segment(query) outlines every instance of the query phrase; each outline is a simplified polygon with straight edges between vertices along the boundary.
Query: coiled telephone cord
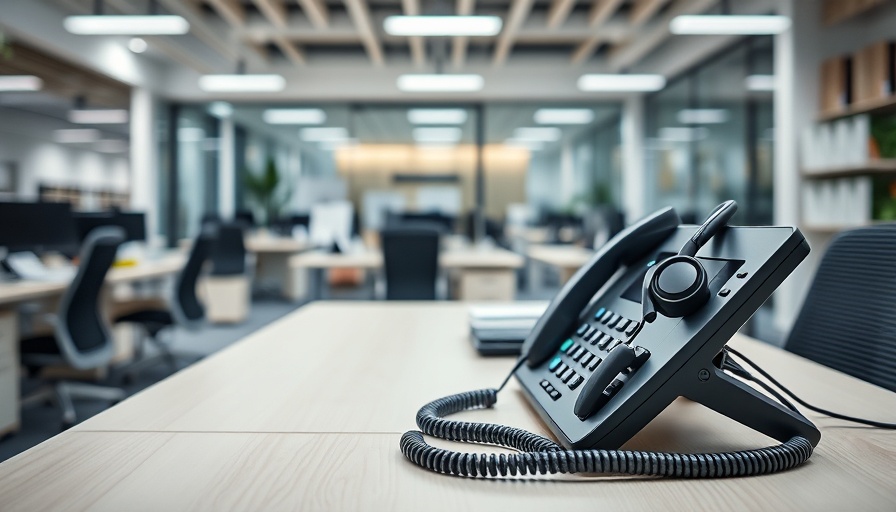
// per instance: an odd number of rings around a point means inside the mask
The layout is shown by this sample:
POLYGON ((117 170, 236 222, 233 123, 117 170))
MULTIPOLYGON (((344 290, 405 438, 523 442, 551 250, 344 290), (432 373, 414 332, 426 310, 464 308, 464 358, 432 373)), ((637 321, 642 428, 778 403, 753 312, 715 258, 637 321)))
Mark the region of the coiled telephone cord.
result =
POLYGON ((445 420, 444 416, 466 410, 491 407, 497 402, 498 389, 482 389, 453 395, 436 400, 422 407, 417 414, 417 423, 422 431, 407 431, 400 440, 401 450, 408 459, 426 469, 445 474, 470 477, 496 477, 566 473, 618 474, 688 478, 705 478, 756 475, 778 472, 800 465, 811 456, 814 447, 804 437, 795 437, 780 445, 762 449, 721 453, 689 454, 618 450, 567 450, 549 439, 521 429, 495 424, 445 420), (435 447, 425 442, 423 434, 451 441, 486 444, 518 450, 515 454, 464 453, 435 447))

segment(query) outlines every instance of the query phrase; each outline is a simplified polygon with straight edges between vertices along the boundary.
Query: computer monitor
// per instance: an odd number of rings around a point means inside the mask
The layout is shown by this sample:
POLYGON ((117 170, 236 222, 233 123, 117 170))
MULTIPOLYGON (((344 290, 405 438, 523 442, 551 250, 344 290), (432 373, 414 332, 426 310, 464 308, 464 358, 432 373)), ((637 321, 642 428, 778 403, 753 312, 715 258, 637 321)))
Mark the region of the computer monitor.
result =
POLYGON ((76 251, 79 243, 70 203, 34 202, 0 202, 0 247, 5 247, 9 252, 24 251, 40 252, 54 250, 68 253, 76 251))
POLYGON ((353 206, 351 202, 345 201, 335 201, 327 203, 320 203, 313 206, 310 214, 309 231, 310 241, 314 246, 329 249, 335 245, 338 249, 344 252, 349 249, 352 237, 352 228, 353 206))
POLYGON ((146 235, 145 214, 141 212, 124 212, 117 211, 113 212, 80 212, 74 213, 75 223, 77 230, 78 239, 83 242, 91 231, 102 226, 117 226, 123 228, 125 232, 125 241, 146 241, 146 235))

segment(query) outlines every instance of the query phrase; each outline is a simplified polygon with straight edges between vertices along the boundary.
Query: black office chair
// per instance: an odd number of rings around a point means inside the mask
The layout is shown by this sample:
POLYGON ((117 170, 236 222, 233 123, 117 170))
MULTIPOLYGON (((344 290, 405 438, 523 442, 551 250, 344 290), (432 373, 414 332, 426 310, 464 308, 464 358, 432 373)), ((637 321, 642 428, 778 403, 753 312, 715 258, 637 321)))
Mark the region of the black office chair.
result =
POLYGON ((247 253, 244 243, 244 229, 241 224, 235 222, 222 224, 217 228, 211 253, 212 270, 211 274, 217 276, 223 276, 240 275, 246 273, 246 261, 247 253))
POLYGON ((383 250, 387 300, 434 300, 436 296, 439 248, 439 231, 432 229, 408 227, 382 230, 381 235, 381 244, 383 250))
MULTIPOLYGON (((90 232, 84 243, 77 273, 62 297, 54 322, 54 333, 22 340, 20 344, 21 361, 31 374, 37 374, 43 367, 67 365, 79 370, 104 368, 109 364, 114 354, 114 342, 110 328, 102 312, 100 303, 101 293, 106 275, 114 261, 118 247, 125 239, 125 231, 119 227, 106 226, 97 228, 90 232)), ((56 380, 49 386, 22 400, 23 406, 55 399, 62 411, 62 426, 64 430, 76 423, 76 413, 72 402, 75 398, 107 400, 114 403, 126 397, 122 389, 66 380, 56 380)))
POLYGON ((785 344, 785 349, 817 362, 896 392, 896 317, 893 313, 896 298, 896 223, 844 231, 835 237, 824 255, 798 317, 785 344))
MULTIPOLYGON (((167 362, 176 371, 178 355, 160 337, 160 333, 169 328, 179 326, 191 330, 197 329, 204 319, 205 310, 196 293, 197 283, 205 263, 209 257, 214 243, 217 230, 205 229, 195 239, 186 264, 176 277, 173 296, 169 302, 169 308, 151 308, 129 313, 114 319, 115 324, 127 323, 142 326, 150 343, 159 351, 155 357, 142 357, 142 353, 138 355, 138 360, 126 369, 125 374, 131 378, 143 368, 156 363, 160 360, 167 362)), ((182 359, 190 355, 181 354, 182 359)))

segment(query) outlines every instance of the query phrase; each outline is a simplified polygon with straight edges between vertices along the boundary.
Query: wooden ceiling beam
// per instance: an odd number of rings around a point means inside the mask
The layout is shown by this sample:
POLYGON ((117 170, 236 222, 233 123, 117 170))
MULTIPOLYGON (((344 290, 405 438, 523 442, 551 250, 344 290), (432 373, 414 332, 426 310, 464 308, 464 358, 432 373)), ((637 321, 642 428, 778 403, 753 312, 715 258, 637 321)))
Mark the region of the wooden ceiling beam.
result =
MULTIPOLYGON (((412 60, 416 67, 421 68, 425 65, 426 58, 426 54, 424 38, 420 36, 411 36, 408 39, 412 60)), ((402 0, 402 9, 404 14, 410 16, 416 16, 421 14, 420 4, 419 0, 402 0)))
MULTIPOLYGON (((466 57, 468 42, 468 37, 463 36, 453 37, 452 58, 452 64, 455 69, 459 69, 463 67, 466 57)), ((475 7, 475 0, 457 0, 456 7, 456 11, 458 15, 469 15, 473 14, 475 7)))
POLYGON ((293 63, 300 66, 304 66, 307 62, 304 54, 301 50, 297 48, 295 44, 284 37, 280 36, 273 39, 273 41, 284 55, 293 63))
POLYGON ((630 15, 630 21, 633 26, 638 27, 642 26, 650 20, 669 0, 634 0, 630 15))
POLYGON ((269 22, 276 27, 282 28, 287 26, 288 22, 288 16, 286 8, 282 0, 253 0, 253 3, 269 22))
POLYGON ((371 18, 368 6, 365 0, 343 0, 350 16, 361 37, 363 45, 372 63, 377 66, 384 66, 384 57, 381 45, 376 35, 371 18))
POLYGON ((577 0, 553 0, 547 15, 547 26, 550 28, 556 28, 561 26, 567 19, 577 0))
POLYGON ((588 23, 590 27, 595 28, 599 27, 616 13, 623 2, 623 0, 594 0, 588 16, 588 23))
POLYGON ((509 11, 502 32, 499 36, 496 45, 493 61, 493 65, 502 65, 507 59, 515 41, 516 35, 523 23, 530 13, 534 0, 512 0, 509 11))
POLYGON ((242 3, 237 0, 208 0, 213 10, 230 25, 233 27, 239 27, 245 24, 246 20, 246 12, 242 3))
POLYGON ((297 0, 299 4, 302 8, 305 14, 313 26, 319 29, 329 27, 329 11, 323 0, 297 0))

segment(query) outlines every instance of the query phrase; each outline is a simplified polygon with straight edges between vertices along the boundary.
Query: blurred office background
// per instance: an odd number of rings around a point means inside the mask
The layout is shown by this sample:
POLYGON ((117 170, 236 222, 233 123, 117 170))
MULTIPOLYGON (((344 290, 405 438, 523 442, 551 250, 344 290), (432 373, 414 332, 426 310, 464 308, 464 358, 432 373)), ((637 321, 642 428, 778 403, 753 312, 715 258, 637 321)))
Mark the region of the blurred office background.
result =
MULTIPOLYGON (((673 205, 687 222, 697 222, 724 199, 738 201, 737 225, 798 225, 814 252, 747 326, 753 336, 778 344, 794 319, 819 256, 838 230, 894 218, 896 3, 891 1, 539 0, 441 1, 292 0, 4 0, 0 15, 0 210, 6 212, 0 242, 6 253, 33 253, 46 268, 70 268, 91 226, 119 225, 127 234, 109 278, 116 282, 110 305, 125 317, 152 300, 176 312, 189 255, 208 232, 215 244, 194 284, 203 310, 199 327, 168 314, 163 349, 145 340, 153 322, 121 322, 116 328, 117 356, 96 378, 134 392, 313 299, 392 299, 406 280, 427 290, 419 298, 480 301, 550 298, 597 247, 623 227, 655 209, 673 205), (503 23, 494 35, 437 37, 396 35, 384 25, 388 17, 402 14, 493 15, 503 23), (763 15, 782 21, 776 27, 681 32, 672 22, 681 15, 763 15), (149 15, 174 19, 169 34, 146 32, 146 27, 106 26, 94 15, 149 15), (392 228, 424 226, 439 232, 436 250, 383 235, 392 228), (175 364, 128 366, 161 351, 194 353, 175 364), (33 217, 13 218, 19 204, 69 204, 67 211, 37 208, 33 217), (410 250, 439 264, 389 264, 410 250)), ((54 410, 37 407, 5 419, 0 431, 19 433, 0 443, 3 459, 59 431, 54 410)), ((37 297, 10 298, 0 306, 16 338, 41 332, 41 315, 54 311, 64 286, 37 297)), ((99 402, 78 406, 78 422, 106 406, 99 402)), ((21 378, 23 393, 42 382, 39 374, 21 378)), ((20 373, 2 374, 17 387, 8 400, 18 400, 20 373)), ((33 261, 13 258, 27 281, 33 261)))

